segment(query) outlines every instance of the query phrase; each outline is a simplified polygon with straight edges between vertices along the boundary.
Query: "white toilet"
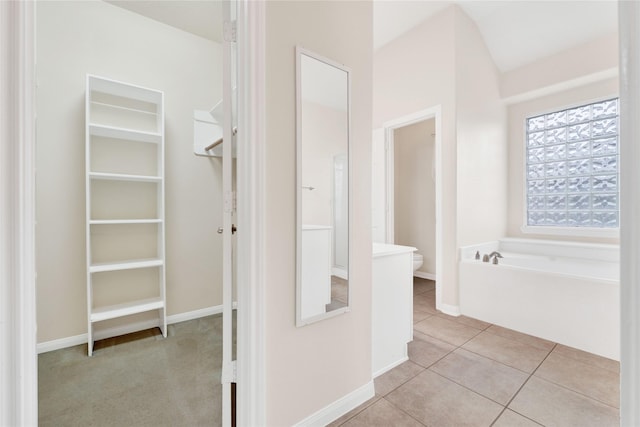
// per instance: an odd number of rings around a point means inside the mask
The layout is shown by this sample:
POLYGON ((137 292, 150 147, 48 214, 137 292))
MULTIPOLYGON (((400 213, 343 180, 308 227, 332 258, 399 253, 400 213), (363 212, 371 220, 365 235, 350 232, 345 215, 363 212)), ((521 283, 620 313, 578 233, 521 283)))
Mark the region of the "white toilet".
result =
POLYGON ((414 252, 413 255, 413 270, 414 272, 418 270, 423 264, 423 256, 420 254, 416 252, 414 252))

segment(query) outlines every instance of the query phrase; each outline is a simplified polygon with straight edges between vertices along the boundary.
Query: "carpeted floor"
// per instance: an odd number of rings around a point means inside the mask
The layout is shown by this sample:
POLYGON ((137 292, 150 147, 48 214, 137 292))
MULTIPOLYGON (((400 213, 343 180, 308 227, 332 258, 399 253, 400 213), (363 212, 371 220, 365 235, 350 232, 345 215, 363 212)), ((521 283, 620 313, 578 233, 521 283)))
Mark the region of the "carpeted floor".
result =
POLYGON ((216 315, 168 326, 168 338, 162 338, 159 329, 154 329, 97 342, 92 358, 87 356, 85 345, 39 354, 39 423, 40 427, 51 426, 210 426, 221 426, 221 391, 220 378, 222 354, 222 316, 216 315))

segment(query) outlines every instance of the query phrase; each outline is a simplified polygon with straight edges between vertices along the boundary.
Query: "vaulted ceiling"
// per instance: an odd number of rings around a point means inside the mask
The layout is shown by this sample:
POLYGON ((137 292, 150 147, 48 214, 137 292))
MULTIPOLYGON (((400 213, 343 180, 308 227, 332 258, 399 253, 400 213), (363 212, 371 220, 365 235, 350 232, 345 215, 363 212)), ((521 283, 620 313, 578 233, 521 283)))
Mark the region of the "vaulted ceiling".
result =
MULTIPOLYGON (((450 5, 457 4, 475 21, 498 69, 502 71, 509 71, 536 60, 587 42, 601 36, 617 31, 617 2, 613 0, 464 0, 374 0, 374 49, 378 49, 423 22, 450 5)), ((164 23, 215 41, 221 41, 221 2, 217 0, 210 1, 196 0, 107 0, 111 3, 164 23)))
POLYGON ((587 42, 604 35, 617 31, 617 2, 613 0, 528 0, 495 1, 479 0, 424 1, 379 0, 374 2, 374 48, 379 48, 428 19, 443 9, 453 4, 458 4, 470 18, 474 20, 498 68, 502 71, 508 71, 539 59, 587 42))

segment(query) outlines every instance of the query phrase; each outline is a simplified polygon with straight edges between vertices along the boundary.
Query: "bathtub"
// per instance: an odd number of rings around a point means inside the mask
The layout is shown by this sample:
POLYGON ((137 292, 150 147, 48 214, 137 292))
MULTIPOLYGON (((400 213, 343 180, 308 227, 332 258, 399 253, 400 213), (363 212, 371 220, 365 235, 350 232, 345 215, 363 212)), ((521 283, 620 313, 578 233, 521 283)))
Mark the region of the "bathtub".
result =
POLYGON ((620 350, 619 247, 615 245, 593 244, 507 238, 497 241, 461 248, 459 265, 460 303, 461 314, 619 361, 620 350), (504 256, 497 265, 475 260, 476 250, 482 255, 496 250, 504 256))

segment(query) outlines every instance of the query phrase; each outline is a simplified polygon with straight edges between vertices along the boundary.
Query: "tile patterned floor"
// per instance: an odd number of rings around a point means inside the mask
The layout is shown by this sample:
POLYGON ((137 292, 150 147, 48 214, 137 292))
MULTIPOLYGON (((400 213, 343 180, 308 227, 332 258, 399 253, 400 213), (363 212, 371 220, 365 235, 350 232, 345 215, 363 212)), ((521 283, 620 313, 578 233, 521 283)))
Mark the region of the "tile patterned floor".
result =
POLYGON ((451 317, 435 310, 435 282, 416 278, 414 282, 414 339, 409 346, 409 360, 375 379, 376 396, 331 424, 332 427, 375 426, 482 426, 506 427, 529 426, 606 427, 619 425, 619 363, 615 361, 463 316, 451 317))

